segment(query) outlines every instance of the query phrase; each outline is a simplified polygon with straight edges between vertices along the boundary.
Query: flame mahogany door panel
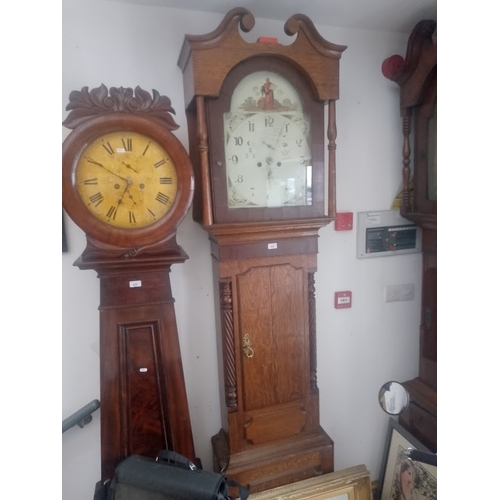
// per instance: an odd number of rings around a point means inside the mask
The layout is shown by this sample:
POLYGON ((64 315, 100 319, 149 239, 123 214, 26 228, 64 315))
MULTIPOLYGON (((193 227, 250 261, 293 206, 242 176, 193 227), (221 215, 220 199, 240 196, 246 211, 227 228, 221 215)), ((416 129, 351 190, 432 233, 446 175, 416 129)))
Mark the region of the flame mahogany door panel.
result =
POLYGON ((119 269, 98 269, 101 286, 100 322, 101 390, 101 448, 102 480, 111 478, 118 463, 126 457, 134 454, 155 457, 161 449, 173 450, 196 461, 176 322, 174 303, 170 285, 170 266, 158 265, 149 270, 134 269, 133 265, 128 264, 119 269), (141 282, 139 287, 129 285, 141 282))

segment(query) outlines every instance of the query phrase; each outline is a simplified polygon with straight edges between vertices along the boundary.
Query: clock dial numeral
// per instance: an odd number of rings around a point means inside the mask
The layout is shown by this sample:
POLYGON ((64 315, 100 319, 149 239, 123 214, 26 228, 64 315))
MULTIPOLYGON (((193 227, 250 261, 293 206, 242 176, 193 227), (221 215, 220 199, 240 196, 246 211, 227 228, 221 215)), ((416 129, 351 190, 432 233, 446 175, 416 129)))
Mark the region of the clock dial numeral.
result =
POLYGON ((130 152, 132 151, 132 139, 130 138, 122 138, 122 142, 124 150, 130 152))
POLYGON ((170 198, 165 194, 159 191, 155 199, 159 202, 165 205, 167 204, 170 198))
POLYGON ((109 153, 107 154, 113 155, 114 153, 113 149, 110 144, 109 142, 104 143, 103 141, 102 147, 109 153))
POLYGON ((266 118, 265 119, 265 127, 273 127, 274 125, 274 118, 272 117, 268 117, 266 118))
POLYGON ((163 219, 172 208, 179 189, 177 172, 168 152, 154 140, 139 133, 124 130, 106 133, 88 144, 82 152, 75 168, 75 182, 80 198, 86 207, 96 219, 112 227, 134 230, 147 227, 163 219))
POLYGON ((101 192, 99 192, 89 197, 91 204, 95 204, 94 205, 96 208, 104 199, 103 194, 102 196, 101 192))
POLYGON ((115 220, 117 211, 117 209, 115 206, 111 206, 106 215, 109 219, 111 219, 115 220))
POLYGON ((166 163, 166 160, 164 159, 159 160, 158 162, 154 163, 154 167, 157 168, 158 168, 166 163))

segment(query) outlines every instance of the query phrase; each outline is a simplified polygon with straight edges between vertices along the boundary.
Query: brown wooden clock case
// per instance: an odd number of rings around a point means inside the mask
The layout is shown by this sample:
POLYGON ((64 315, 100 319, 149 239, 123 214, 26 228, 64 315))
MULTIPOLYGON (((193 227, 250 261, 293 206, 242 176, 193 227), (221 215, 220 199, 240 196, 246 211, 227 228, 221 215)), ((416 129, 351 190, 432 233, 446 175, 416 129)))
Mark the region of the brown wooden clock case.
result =
POLYGON ((408 409, 400 415, 400 423, 433 452, 437 452, 437 181, 437 22, 429 19, 420 21, 413 29, 408 41, 406 57, 401 68, 389 78, 400 86, 400 109, 403 126, 403 191, 401 215, 422 227, 422 248, 423 260, 422 283, 422 302, 420 332, 419 377, 404 383, 410 394, 410 404, 408 409), (413 191, 410 181, 413 172, 413 191))
POLYGON ((75 263, 79 268, 96 270, 100 281, 100 305, 101 463, 102 481, 111 478, 118 463, 127 456, 136 454, 154 457, 162 449, 173 450, 195 460, 193 441, 169 274, 171 265, 184 262, 188 257, 176 241, 176 229, 190 207, 194 188, 194 175, 188 154, 171 131, 178 128, 171 115, 174 111, 168 98, 153 90, 153 96, 139 88, 108 88, 102 86, 89 91, 87 87, 71 93, 67 109, 71 111, 63 124, 73 130, 63 143, 63 205, 70 217, 86 233, 87 247, 75 263))
POLYGON ((318 230, 336 218, 335 197, 335 146, 336 133, 335 102, 339 96, 339 60, 345 47, 323 40, 308 17, 299 14, 292 16, 285 25, 285 33, 298 36, 291 45, 281 45, 269 39, 255 43, 245 43, 238 30, 251 31, 255 21, 249 10, 237 8, 230 11, 215 30, 205 35, 186 36, 178 61, 184 76, 184 94, 190 141, 190 153, 197 181, 193 209, 194 219, 204 226, 210 237, 216 301, 221 399, 222 429, 212 440, 215 470, 224 472, 231 478, 250 487, 250 491, 261 491, 333 470, 333 442, 319 425, 319 392, 316 380, 316 335, 314 274, 317 266, 318 230))

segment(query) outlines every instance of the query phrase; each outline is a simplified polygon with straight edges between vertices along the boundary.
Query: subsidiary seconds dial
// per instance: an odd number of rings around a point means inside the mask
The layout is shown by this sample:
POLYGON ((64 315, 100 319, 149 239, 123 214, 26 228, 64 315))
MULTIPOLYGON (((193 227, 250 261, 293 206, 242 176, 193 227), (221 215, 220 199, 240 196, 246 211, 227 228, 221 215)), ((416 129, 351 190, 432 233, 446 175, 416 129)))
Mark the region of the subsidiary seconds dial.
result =
POLYGON ((140 228, 149 226, 160 220, 171 210, 178 191, 178 181, 176 169, 169 155, 157 142, 142 134, 129 131, 119 131, 105 134, 90 142, 81 153, 75 169, 76 185, 78 195, 91 214, 99 220, 116 228, 140 228))

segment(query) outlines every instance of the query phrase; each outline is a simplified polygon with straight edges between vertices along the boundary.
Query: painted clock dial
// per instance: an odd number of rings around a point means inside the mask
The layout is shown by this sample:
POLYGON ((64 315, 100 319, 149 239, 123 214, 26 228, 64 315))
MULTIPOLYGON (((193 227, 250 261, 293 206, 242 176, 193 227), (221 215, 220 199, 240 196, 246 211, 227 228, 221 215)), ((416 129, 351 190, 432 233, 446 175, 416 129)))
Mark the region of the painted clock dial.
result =
POLYGON ((303 111, 301 99, 296 89, 286 78, 272 71, 256 71, 243 78, 233 91, 229 112, 224 113, 224 146, 228 200, 228 209, 256 207, 304 206, 312 204, 311 185, 312 174, 311 155, 311 129, 309 115, 303 111))
POLYGON ((127 131, 115 131, 103 135, 92 141, 86 146, 79 158, 75 170, 77 192, 82 201, 93 216, 105 223, 117 228, 140 228, 150 226, 166 215, 172 208, 178 189, 177 173, 169 154, 154 140, 137 132, 127 131))
MULTIPOLYGON (((190 207, 194 188, 194 175, 188 154, 184 147, 171 131, 175 124, 154 116, 149 118, 143 109, 143 116, 130 113, 113 112, 99 113, 100 107, 95 116, 80 123, 78 114, 68 124, 75 128, 63 142, 63 206, 70 217, 86 234, 94 247, 98 245, 105 252, 114 248, 119 252, 126 248, 140 249, 167 241, 175 235, 176 229, 190 207)), ((77 93, 71 103, 74 110, 87 100, 87 93, 77 93)), ((121 106, 126 108, 128 101, 122 96, 121 106)), ((159 98, 157 107, 165 106, 158 113, 167 107, 159 98)))

